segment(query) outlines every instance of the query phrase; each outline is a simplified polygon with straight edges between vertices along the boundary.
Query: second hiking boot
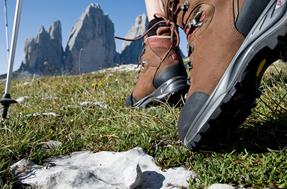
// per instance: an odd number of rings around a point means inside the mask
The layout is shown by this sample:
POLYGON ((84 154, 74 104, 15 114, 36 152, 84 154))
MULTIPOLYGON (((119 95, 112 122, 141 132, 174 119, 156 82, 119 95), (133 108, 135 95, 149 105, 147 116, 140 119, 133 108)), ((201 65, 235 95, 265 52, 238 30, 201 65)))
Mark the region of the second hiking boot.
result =
POLYGON ((141 69, 134 89, 131 95, 126 99, 126 107, 145 107, 153 103, 164 102, 172 96, 176 96, 179 98, 174 101, 180 101, 180 94, 184 95, 188 91, 187 78, 187 73, 182 61, 178 45, 179 39, 176 26, 167 23, 163 18, 157 18, 150 22, 149 31, 144 41, 144 49, 140 59, 141 69))
POLYGON ((215 121, 225 110, 221 109, 222 105, 230 102, 233 96, 237 91, 237 87, 244 78, 245 71, 252 62, 252 59, 265 48, 274 49, 277 45, 278 37, 287 34, 287 20, 286 1, 278 0, 233 0, 229 1, 225 0, 164 0, 164 6, 168 15, 168 18, 184 29, 187 35, 188 42, 190 47, 190 58, 193 64, 193 68, 190 73, 191 81, 191 85, 188 92, 188 97, 180 115, 178 126, 180 139, 190 149, 197 147, 205 133, 215 121))

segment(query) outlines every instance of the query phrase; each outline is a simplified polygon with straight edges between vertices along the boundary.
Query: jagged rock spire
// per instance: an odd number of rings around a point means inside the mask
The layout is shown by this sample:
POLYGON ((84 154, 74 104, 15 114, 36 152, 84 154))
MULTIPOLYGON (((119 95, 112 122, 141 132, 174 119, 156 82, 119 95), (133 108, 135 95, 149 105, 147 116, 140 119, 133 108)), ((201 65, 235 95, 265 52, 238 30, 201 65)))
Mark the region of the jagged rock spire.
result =
POLYGON ((39 32, 35 38, 27 39, 25 45, 24 52, 25 54, 24 59, 20 67, 19 71, 25 71, 33 74, 44 75, 52 75, 61 74, 63 67, 63 57, 62 36, 61 21, 55 21, 51 27, 47 30, 42 26, 39 31, 39 32))
POLYGON ((89 72, 101 69, 102 68, 110 67, 114 65, 115 48, 114 33, 114 25, 108 16, 104 14, 104 13, 98 4, 90 4, 82 15, 78 21, 74 26, 71 32, 66 49, 66 53, 65 64, 68 71, 74 73, 85 72, 89 72))

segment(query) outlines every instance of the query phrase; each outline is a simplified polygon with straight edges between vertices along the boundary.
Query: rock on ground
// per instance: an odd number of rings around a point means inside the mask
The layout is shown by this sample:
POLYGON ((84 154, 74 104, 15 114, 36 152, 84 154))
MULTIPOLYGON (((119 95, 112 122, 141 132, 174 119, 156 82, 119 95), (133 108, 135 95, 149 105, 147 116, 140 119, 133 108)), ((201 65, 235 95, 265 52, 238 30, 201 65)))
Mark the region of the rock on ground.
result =
POLYGON ((23 104, 30 98, 27 96, 22 96, 24 97, 20 97, 16 99, 16 102, 19 104, 23 104))
POLYGON ((119 65, 111 68, 104 69, 96 72, 93 72, 93 74, 98 73, 113 72, 123 72, 127 71, 125 72, 134 71, 139 71, 139 66, 135 64, 127 64, 123 65, 119 65))
POLYGON ((218 184, 214 184, 207 188, 210 189, 246 189, 244 187, 240 186, 234 186, 226 184, 222 184, 216 183, 218 184))
POLYGON ((42 149, 45 150, 51 150, 59 148, 62 146, 62 142, 57 141, 53 140, 50 140, 50 141, 38 143, 40 144, 42 149))
POLYGON ((210 189, 234 189, 236 188, 230 185, 224 184, 214 184, 209 187, 207 188, 210 189))
POLYGON ((135 148, 126 152, 100 152, 96 153, 88 152, 77 152, 73 153, 69 156, 52 158, 47 160, 47 163, 43 166, 36 165, 29 161, 23 160, 11 166, 11 172, 22 184, 29 185, 33 188, 50 189, 74 188, 81 189, 97 189, 104 188, 113 189, 140 188, 144 189, 149 188, 154 189, 167 188, 165 189, 188 188, 188 179, 197 177, 195 173, 182 167, 169 169, 163 172, 155 163, 155 160, 150 156, 144 153, 141 148, 135 148))

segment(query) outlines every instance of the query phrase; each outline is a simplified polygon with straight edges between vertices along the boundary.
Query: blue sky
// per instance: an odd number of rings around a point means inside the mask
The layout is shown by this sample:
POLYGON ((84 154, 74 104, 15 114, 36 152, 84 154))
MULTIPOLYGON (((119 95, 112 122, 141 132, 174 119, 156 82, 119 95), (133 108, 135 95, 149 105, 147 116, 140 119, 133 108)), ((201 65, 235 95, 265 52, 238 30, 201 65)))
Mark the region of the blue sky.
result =
MULTIPOLYGON (((136 16, 146 12, 144 0, 67 0, 23 0, 23 5, 20 29, 14 69, 18 69, 23 57, 24 46, 26 38, 35 37, 39 29, 42 25, 48 28, 55 20, 60 20, 62 24, 63 46, 65 47, 68 37, 72 27, 79 18, 83 12, 90 3, 99 3, 104 12, 108 15, 115 25, 115 31, 117 36, 124 36, 133 24, 136 16)), ((6 73, 7 67, 7 60, 5 42, 4 11, 4 0, 0 0, 0 74, 6 73)), ((16 0, 8 0, 9 24, 9 33, 11 38, 13 19, 16 0)), ((116 40, 117 49, 120 47, 121 41, 116 40)))

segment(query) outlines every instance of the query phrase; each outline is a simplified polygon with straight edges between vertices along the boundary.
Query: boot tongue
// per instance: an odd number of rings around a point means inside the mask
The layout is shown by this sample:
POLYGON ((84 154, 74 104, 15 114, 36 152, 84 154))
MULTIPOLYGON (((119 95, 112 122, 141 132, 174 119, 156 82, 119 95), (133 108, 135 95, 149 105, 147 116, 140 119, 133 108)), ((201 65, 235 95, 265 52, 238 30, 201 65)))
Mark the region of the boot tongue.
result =
POLYGON ((171 28, 168 26, 161 26, 163 27, 159 27, 156 32, 157 35, 160 36, 170 36, 171 34, 171 28))
POLYGON ((146 40, 150 47, 153 48, 162 48, 169 49, 172 45, 171 41, 171 37, 167 35, 166 36, 162 35, 163 36, 152 36, 147 38, 146 40))

